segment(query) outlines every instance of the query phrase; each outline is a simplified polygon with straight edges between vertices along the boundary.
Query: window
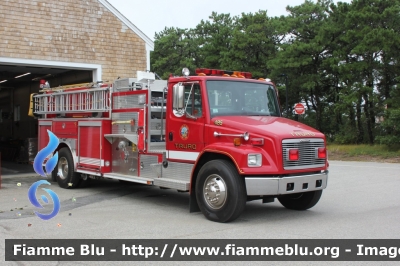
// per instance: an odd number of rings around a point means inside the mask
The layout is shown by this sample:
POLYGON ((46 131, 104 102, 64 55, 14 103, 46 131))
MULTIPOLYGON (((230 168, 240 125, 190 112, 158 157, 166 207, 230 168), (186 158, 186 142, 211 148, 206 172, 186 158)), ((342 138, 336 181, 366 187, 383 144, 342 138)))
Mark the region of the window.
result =
POLYGON ((244 107, 243 109, 247 111, 252 111, 257 112, 267 109, 264 107, 268 105, 267 93, 265 93, 265 91, 257 89, 250 89, 245 92, 244 97, 244 107))
POLYGON ((202 102, 200 85, 198 84, 184 84, 185 88, 185 108, 187 113, 193 116, 197 117, 201 117, 202 115, 202 102))
POLYGON ((267 90, 268 108, 270 110, 276 110, 276 113, 279 113, 279 107, 276 99, 277 95, 275 90, 274 89, 271 89, 267 90))
POLYGON ((207 92, 210 108, 211 117, 224 115, 235 116, 281 116, 277 102, 275 88, 271 85, 257 82, 227 81, 207 81, 207 92))

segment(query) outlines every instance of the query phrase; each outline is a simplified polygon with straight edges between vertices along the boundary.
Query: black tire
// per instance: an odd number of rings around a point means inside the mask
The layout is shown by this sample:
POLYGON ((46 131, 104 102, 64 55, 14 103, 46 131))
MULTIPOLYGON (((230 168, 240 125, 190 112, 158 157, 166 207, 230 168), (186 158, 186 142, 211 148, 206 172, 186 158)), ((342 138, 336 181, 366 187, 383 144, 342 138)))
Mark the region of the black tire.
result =
MULTIPOLYGON (((57 175, 56 168, 51 172, 51 176, 49 177, 51 177, 51 181, 53 182, 57 182, 57 175)), ((54 157, 54 154, 53 155, 54 157)))
POLYGON ((212 221, 221 222, 229 222, 238 218, 245 208, 247 198, 244 180, 238 173, 236 169, 231 162, 224 160, 213 160, 203 165, 198 174, 196 182, 195 192, 198 204, 200 209, 206 218, 212 221))
POLYGON ((316 205, 319 200, 320 199, 322 194, 322 190, 316 190, 318 191, 313 191, 309 192, 301 193, 290 194, 279 197, 278 198, 279 202, 285 207, 289 209, 298 210, 306 210, 311 208, 316 205))
POLYGON ((74 165, 72 155, 69 150, 68 148, 63 148, 59 150, 58 155, 58 161, 53 173, 56 177, 56 179, 60 187, 65 188, 74 188, 78 187, 81 181, 79 173, 75 173, 74 170, 74 165))
POLYGON ((57 182, 57 173, 55 169, 54 169, 51 174, 51 181, 56 182, 57 182))

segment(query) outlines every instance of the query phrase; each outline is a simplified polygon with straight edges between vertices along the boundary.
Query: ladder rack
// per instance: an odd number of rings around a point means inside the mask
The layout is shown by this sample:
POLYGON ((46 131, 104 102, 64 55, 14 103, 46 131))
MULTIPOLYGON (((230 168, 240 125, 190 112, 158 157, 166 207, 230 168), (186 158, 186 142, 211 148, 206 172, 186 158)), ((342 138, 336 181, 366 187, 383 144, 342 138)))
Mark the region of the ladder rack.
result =
POLYGON ((34 113, 39 114, 50 114, 71 113, 94 112, 105 112, 109 111, 111 107, 110 98, 110 93, 111 89, 110 86, 90 89, 85 88, 74 90, 45 91, 46 93, 34 96, 34 113))

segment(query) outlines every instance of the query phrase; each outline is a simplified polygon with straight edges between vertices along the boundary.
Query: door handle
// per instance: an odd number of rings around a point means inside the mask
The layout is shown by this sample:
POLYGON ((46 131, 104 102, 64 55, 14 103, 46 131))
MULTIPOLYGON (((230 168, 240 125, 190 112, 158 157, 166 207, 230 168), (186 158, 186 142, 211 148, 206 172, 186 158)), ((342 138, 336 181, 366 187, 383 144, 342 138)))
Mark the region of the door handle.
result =
POLYGON ((169 141, 172 141, 173 139, 173 132, 169 132, 169 141))

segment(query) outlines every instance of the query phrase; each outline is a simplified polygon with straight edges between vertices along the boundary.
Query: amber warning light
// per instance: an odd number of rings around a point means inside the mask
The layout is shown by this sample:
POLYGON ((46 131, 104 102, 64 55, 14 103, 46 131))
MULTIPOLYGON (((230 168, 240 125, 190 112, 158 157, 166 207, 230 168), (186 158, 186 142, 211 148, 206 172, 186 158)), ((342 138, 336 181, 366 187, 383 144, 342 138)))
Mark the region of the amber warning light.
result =
POLYGON ((200 68, 196 69, 196 74, 200 76, 225 76, 229 77, 248 78, 252 78, 252 74, 250 72, 232 71, 225 70, 211 69, 203 68, 200 68))

